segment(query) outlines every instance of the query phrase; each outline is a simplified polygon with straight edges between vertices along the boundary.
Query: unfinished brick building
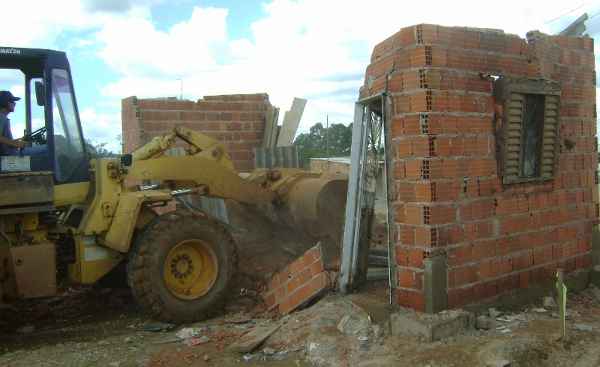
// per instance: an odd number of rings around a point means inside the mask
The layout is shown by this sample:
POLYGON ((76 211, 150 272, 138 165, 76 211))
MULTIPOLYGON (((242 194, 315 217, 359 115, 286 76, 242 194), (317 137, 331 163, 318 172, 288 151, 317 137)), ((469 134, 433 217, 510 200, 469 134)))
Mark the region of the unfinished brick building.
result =
POLYGON ((427 295, 433 292, 444 297, 432 310, 458 307, 551 279, 557 266, 568 272, 591 267, 592 228, 598 218, 595 82, 593 39, 586 37, 547 36, 538 32, 528 32, 527 40, 495 30, 447 27, 423 24, 402 29, 375 47, 361 94, 363 98, 387 91, 391 114, 390 120, 395 194, 392 198, 397 269, 397 303, 419 310, 431 309, 427 295), (424 278, 426 259, 444 257, 444 285, 433 285, 424 278))
POLYGON ((156 136, 168 133, 175 125, 181 125, 201 132, 222 142, 230 154, 236 169, 243 172, 252 170, 254 166, 253 148, 261 146, 265 125, 265 115, 268 108, 272 107, 267 94, 247 94, 239 95, 206 96, 196 102, 171 98, 155 99, 139 99, 135 97, 130 97, 122 100, 122 119, 123 147, 124 153, 129 153, 156 136))

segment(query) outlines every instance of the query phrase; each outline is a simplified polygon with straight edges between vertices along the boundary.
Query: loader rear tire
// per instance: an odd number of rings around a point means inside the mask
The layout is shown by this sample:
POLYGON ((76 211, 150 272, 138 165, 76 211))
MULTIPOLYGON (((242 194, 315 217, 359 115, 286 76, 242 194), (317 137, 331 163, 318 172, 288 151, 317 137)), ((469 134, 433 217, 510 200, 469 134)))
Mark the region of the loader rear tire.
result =
POLYGON ((221 310, 236 267, 236 251, 233 239, 224 226, 217 221, 186 211, 177 211, 159 216, 152 221, 135 240, 129 255, 128 268, 128 282, 135 298, 142 308, 154 317, 162 321, 180 323, 198 321, 211 317, 221 310))

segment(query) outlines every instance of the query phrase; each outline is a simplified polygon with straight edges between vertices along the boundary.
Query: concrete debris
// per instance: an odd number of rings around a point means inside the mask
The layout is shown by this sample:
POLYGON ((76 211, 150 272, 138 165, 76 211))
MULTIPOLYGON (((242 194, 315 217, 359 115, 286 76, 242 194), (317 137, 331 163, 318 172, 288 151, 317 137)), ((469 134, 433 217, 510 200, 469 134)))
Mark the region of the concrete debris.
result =
POLYGON ((519 322, 523 322, 527 321, 525 316, 522 314, 516 314, 514 315, 507 315, 501 316, 496 318, 497 321, 507 323, 519 322))
POLYGON ((371 325, 370 319, 366 313, 354 313, 343 316, 339 323, 338 322, 337 329, 342 333, 348 335, 356 335, 369 333, 368 332, 371 325))
POLYGON ((276 352, 276 350, 272 348, 271 348, 268 347, 263 349, 263 354, 270 356, 275 354, 276 352))
POLYGON ((477 317, 476 322, 476 328, 482 330, 489 330, 495 327, 495 320, 491 318, 484 315, 481 315, 477 317))
POLYGON ((557 305, 555 299, 552 297, 551 297, 548 296, 543 298, 543 307, 550 310, 553 310, 557 308, 557 305))
POLYGON ((250 353, 258 347, 268 338, 276 331, 280 328, 281 324, 279 322, 274 324, 258 326, 229 346, 228 350, 240 353, 250 353))
POLYGON ((581 331, 589 332, 593 331, 593 326, 586 324, 574 324, 573 326, 576 330, 581 331))
POLYGON ((434 315, 427 315, 404 310, 391 314, 390 318, 392 335, 412 335, 421 337, 430 342, 440 340, 454 336, 473 328, 475 322, 473 314, 463 310, 456 310, 444 311, 434 315))
POLYGON ((495 327, 497 331, 503 334, 507 334, 511 332, 511 329, 507 328, 506 326, 502 325, 502 326, 495 327))
POLYGON ((240 291, 240 296, 256 297, 258 294, 258 292, 254 290, 243 288, 241 288, 240 291))
POLYGON ((325 367, 333 366, 337 365, 337 359, 335 358, 338 354, 338 350, 337 340, 334 336, 324 335, 319 340, 319 342, 308 342, 307 347, 307 360, 316 366, 325 367))
POLYGON ((495 319, 502 314, 500 312, 494 308, 489 308, 488 311, 489 316, 494 319, 495 319))
POLYGON ((176 335, 179 339, 183 340, 191 338, 200 336, 201 334, 205 329, 194 328, 186 327, 187 328, 183 328, 176 333, 176 335))
POLYGON ((262 352, 252 353, 247 353, 242 356, 245 362, 255 361, 258 363, 259 361, 263 362, 264 361, 279 361, 284 360, 287 358, 289 351, 285 350, 281 351, 277 351, 271 348, 265 348, 262 352))

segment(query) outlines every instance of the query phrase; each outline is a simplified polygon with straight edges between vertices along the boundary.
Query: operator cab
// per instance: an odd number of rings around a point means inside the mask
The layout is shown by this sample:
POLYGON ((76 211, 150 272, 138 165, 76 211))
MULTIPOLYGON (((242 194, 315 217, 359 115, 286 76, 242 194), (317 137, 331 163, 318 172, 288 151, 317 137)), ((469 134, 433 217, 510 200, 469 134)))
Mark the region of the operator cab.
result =
MULTIPOLYGON (((73 85, 69 63, 64 52, 49 50, 0 47, 0 71, 12 70, 14 75, 22 74, 21 78, 24 84, 23 95, 16 95, 23 98, 17 104, 17 110, 25 110, 24 121, 19 121, 24 117, 14 113, 9 116, 14 137, 17 138, 20 134, 16 127, 20 125, 24 128, 23 139, 30 145, 32 149, 21 149, 19 153, 1 157, 0 175, 21 172, 34 172, 51 174, 55 185, 89 181, 88 158, 83 137, 73 85)), ((12 85, 0 85, 0 89, 8 90, 12 85)))

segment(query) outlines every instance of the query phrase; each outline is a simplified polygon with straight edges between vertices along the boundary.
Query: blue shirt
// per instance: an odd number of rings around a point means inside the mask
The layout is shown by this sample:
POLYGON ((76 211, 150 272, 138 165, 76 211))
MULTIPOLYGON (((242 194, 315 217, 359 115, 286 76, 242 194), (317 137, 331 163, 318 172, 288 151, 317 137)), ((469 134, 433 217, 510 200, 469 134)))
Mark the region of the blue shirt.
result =
MULTIPOLYGON (((0 112, 0 135, 5 138, 13 140, 13 138, 10 126, 10 121, 8 118, 6 113, 0 112)), ((12 155, 17 154, 17 149, 11 146, 4 144, 0 143, 0 155, 12 155)))

